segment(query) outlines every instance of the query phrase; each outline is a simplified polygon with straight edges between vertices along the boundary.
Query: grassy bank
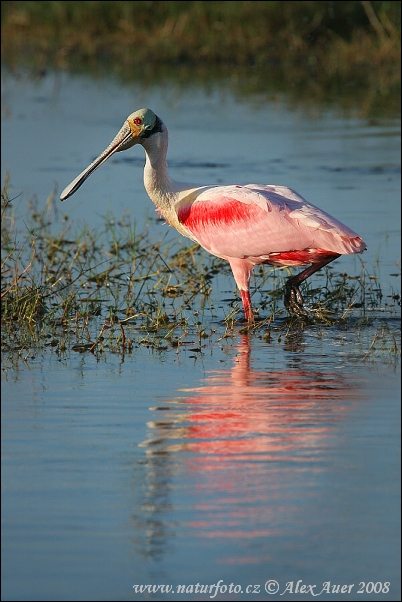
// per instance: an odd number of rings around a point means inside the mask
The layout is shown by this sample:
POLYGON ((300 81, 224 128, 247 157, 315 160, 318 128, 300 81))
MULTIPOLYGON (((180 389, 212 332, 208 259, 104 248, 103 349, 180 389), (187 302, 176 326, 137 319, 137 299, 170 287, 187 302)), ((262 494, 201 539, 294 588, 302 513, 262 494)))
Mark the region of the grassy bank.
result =
POLYGON ((283 285, 290 271, 265 267, 256 271, 252 292, 254 307, 261 317, 251 328, 243 320, 241 306, 228 263, 207 254, 198 246, 176 237, 169 241, 148 230, 137 232, 135 225, 126 215, 118 221, 111 215, 105 217, 103 230, 95 232, 85 225, 76 233, 66 217, 58 218, 55 194, 51 194, 40 211, 37 202, 28 201, 28 211, 23 227, 16 231, 13 201, 9 200, 6 181, 2 194, 2 350, 11 357, 22 356, 51 346, 57 354, 73 351, 97 353, 132 353, 136 346, 144 345, 157 352, 172 350, 176 352, 191 340, 193 352, 199 352, 207 345, 242 332, 258 336, 268 342, 285 337, 290 341, 307 328, 351 331, 358 344, 360 333, 369 331, 374 345, 366 344, 363 353, 370 357, 379 350, 388 357, 399 358, 400 346, 386 320, 396 316, 399 295, 383 293, 377 278, 362 263, 361 274, 353 277, 329 267, 303 285, 303 294, 312 311, 311 318, 306 321, 288 317, 283 305, 283 285), (381 310, 384 320, 373 318, 376 309, 381 310), (215 278, 219 278, 220 287, 216 286, 215 278))
POLYGON ((219 78, 227 78, 237 93, 258 93, 269 96, 284 92, 296 100, 336 101, 347 106, 353 106, 366 115, 380 111, 395 115, 399 110, 400 78, 400 2, 331 2, 327 1, 249 2, 209 2, 144 1, 138 2, 80 1, 42 1, 36 2, 4 1, 2 5, 2 61, 9 69, 28 68, 37 74, 48 68, 112 74, 124 81, 151 84, 172 79, 180 83, 197 81, 209 84, 219 78))

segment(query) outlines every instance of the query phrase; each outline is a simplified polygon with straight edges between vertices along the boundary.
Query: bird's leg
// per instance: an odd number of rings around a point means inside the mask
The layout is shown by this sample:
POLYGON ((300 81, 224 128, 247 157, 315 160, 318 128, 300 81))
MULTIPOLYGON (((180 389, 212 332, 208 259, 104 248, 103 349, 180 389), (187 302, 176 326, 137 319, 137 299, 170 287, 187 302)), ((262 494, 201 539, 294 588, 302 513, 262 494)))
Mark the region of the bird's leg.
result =
POLYGON ((303 316, 309 315, 303 306, 303 298, 299 289, 298 284, 293 278, 290 278, 285 285, 284 304, 290 315, 303 316))
POLYGON ((248 290, 241 290, 240 288, 241 299, 242 297, 242 302, 244 310, 244 314, 245 318, 248 323, 253 323, 254 321, 254 317, 252 308, 251 303, 250 295, 248 290))
POLYGON ((307 316, 308 312, 303 308, 303 299, 298 286, 305 280, 317 271, 341 255, 337 254, 333 254, 329 256, 323 256, 321 260, 314 263, 300 273, 288 279, 285 285, 284 304, 290 314, 298 316, 307 316))

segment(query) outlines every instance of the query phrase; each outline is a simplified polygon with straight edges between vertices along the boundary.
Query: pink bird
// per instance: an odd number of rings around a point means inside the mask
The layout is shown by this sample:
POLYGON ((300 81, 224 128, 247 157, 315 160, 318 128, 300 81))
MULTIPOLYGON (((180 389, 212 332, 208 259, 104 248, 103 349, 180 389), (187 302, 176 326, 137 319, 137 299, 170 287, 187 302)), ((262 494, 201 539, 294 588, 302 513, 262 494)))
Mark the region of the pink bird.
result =
POLYGON ((363 252, 366 246, 361 237, 338 220, 308 202, 296 192, 284 186, 251 184, 243 185, 207 186, 193 185, 176 182, 170 178, 166 159, 168 147, 168 130, 160 118, 152 110, 143 108, 131 114, 109 146, 100 154, 98 158, 65 188, 60 197, 62 201, 74 194, 87 178, 114 153, 141 143, 145 151, 144 184, 150 198, 169 224, 174 227, 183 235, 198 243, 211 254, 228 261, 241 296, 245 319, 250 323, 254 321, 249 290, 249 282, 254 266, 261 264, 276 266, 309 266, 298 274, 288 279, 285 285, 284 303, 290 314, 302 316, 307 315, 299 288, 301 283, 318 270, 343 254, 354 254, 363 252))

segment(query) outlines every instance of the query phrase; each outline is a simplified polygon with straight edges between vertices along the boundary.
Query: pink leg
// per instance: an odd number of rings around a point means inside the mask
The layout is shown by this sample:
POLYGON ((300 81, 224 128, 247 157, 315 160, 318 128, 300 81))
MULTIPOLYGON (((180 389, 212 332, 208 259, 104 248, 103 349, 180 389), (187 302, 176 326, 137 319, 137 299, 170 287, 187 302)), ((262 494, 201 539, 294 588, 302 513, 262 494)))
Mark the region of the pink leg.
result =
POLYGON ((244 311, 244 315, 246 320, 250 323, 254 322, 254 317, 252 309, 250 296, 249 291, 240 290, 244 311))
POLYGON ((236 284, 240 292, 243 306, 245 319, 250 323, 254 322, 254 317, 252 309, 250 295, 248 290, 250 277, 253 270, 254 265, 246 259, 234 258, 228 258, 236 284))

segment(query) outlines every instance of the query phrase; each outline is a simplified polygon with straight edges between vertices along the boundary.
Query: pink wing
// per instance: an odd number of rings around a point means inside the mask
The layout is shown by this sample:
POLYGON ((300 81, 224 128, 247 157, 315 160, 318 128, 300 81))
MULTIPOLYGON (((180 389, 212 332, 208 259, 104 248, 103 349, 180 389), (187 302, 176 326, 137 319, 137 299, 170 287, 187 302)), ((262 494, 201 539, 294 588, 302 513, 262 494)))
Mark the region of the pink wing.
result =
POLYGON ((213 254, 222 257, 263 257, 273 253, 309 249, 320 249, 339 254, 350 254, 362 252, 366 247, 360 236, 330 215, 309 203, 294 191, 286 187, 249 184, 245 186, 222 186, 203 189, 194 201, 180 205, 178 209, 178 218, 180 222, 204 248, 213 254))

